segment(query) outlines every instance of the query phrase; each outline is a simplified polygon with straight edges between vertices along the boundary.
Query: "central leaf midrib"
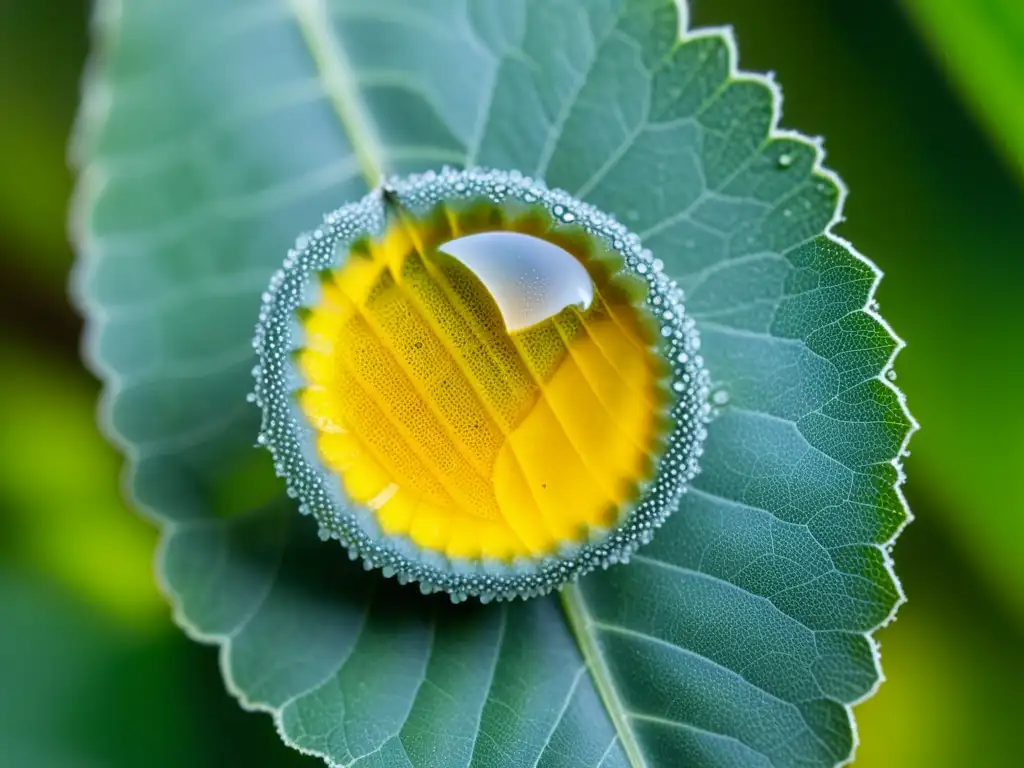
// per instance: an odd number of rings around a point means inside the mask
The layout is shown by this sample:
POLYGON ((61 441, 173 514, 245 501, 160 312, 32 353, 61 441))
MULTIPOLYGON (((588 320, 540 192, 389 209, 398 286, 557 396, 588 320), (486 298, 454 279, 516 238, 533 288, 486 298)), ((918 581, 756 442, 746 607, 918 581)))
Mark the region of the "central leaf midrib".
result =
POLYGON ((606 710, 621 741, 630 765, 634 768, 646 768, 646 763, 638 743, 627 721, 627 711, 620 698, 617 689, 592 631, 593 624, 579 588, 578 584, 567 584, 561 591, 561 600, 569 622, 570 628, 577 641, 606 710))
POLYGON ((289 0, 289 4, 311 55, 324 90, 332 104, 369 188, 377 187, 385 174, 384 147, 378 135, 377 128, 362 99, 352 65, 335 33, 326 0, 289 0))
MULTIPOLYGON (((314 63, 319 78, 353 150, 365 180, 370 188, 376 187, 385 175, 384 149, 375 124, 361 96, 352 65, 335 33, 326 0, 288 0, 314 63)), ((638 743, 627 721, 627 714, 592 631, 593 625, 577 584, 564 586, 561 592, 561 601, 569 622, 569 628, 576 640, 599 694, 632 768, 646 768, 646 763, 638 743)))

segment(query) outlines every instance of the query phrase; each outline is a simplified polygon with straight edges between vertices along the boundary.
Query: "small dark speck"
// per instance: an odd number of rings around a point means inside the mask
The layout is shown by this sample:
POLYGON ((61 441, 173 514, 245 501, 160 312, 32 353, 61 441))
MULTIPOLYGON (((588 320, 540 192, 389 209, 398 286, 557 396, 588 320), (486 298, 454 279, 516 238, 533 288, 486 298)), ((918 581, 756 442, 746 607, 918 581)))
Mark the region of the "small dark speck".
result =
POLYGON ((546 483, 542 483, 542 488, 545 489, 547 488, 547 484, 546 483))
POLYGON ((423 347, 423 343, 419 341, 415 342, 414 346, 416 349, 420 349, 423 347))

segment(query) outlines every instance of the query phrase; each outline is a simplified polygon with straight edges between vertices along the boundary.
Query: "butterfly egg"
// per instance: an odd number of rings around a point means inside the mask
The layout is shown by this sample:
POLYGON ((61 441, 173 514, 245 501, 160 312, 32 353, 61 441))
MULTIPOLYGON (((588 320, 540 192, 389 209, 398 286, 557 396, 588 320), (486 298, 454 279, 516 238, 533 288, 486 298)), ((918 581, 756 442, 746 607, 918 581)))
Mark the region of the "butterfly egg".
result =
POLYGON ((323 226, 299 243, 266 295, 257 336, 261 372, 255 393, 263 408, 263 442, 272 452, 290 487, 326 531, 368 564, 429 591, 500 599, 541 594, 591 569, 626 560, 675 507, 686 482, 695 474, 707 415, 707 377, 702 369, 694 325, 685 314, 680 291, 636 238, 602 212, 514 173, 445 170, 390 182, 361 201, 326 216, 323 226))

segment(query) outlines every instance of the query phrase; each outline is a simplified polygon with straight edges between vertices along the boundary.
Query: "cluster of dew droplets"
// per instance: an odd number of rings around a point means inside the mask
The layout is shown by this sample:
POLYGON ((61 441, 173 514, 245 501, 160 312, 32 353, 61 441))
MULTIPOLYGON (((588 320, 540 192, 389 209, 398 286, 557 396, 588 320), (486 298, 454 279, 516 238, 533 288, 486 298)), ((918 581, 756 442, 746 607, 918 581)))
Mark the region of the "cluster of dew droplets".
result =
POLYGON ((388 179, 383 188, 414 214, 425 212, 444 201, 488 200, 497 205, 508 199, 546 207, 559 221, 580 226, 623 256, 627 270, 648 281, 647 302, 651 315, 659 320, 662 352, 672 363, 670 385, 675 397, 670 413, 672 428, 651 481, 642 490, 641 499, 618 528, 584 544, 566 544, 557 554, 539 559, 522 558, 511 563, 458 560, 419 548, 405 537, 383 535, 372 512, 345 499, 339 479, 323 467, 315 450, 315 431, 295 404, 295 394, 304 384, 291 359, 303 341, 295 311, 316 301, 318 272, 339 267, 351 243, 363 236, 379 237, 385 228, 385 205, 382 189, 325 216, 321 227, 299 238, 264 294, 253 344, 260 361, 253 371, 256 387, 249 399, 262 409, 263 419, 257 442, 271 451, 277 473, 286 479, 289 494, 298 499, 300 510, 317 518, 322 539, 337 538, 367 569, 378 568, 403 583, 416 581, 424 593, 446 591, 456 603, 473 594, 483 601, 540 595, 599 566, 623 562, 662 525, 697 472, 710 413, 708 376, 704 368, 694 321, 684 311, 682 290, 663 271, 663 263, 642 247, 639 238, 605 213, 519 173, 476 169, 463 171, 447 168, 401 179, 388 179))

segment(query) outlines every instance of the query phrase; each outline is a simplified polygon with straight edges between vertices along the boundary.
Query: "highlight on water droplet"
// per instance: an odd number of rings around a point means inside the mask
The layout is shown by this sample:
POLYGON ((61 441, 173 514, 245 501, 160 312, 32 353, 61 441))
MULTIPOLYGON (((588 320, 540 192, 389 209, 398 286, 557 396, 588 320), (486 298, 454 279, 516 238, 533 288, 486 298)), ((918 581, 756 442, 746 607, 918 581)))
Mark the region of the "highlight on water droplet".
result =
POLYGON ((500 311, 509 332, 517 331, 552 317, 567 307, 574 306, 585 311, 590 307, 594 295, 592 279, 578 259, 561 247, 534 235, 519 232, 487 231, 458 237, 439 246, 438 251, 454 257, 471 270, 491 295, 500 311))
POLYGON ((384 189, 334 213, 294 251, 271 285, 256 332, 262 373, 257 380, 257 400, 264 408, 262 436, 294 493, 326 532, 367 564, 430 591, 504 598, 540 594, 599 565, 623 561, 672 512, 697 466, 710 406, 693 323, 684 312, 681 292, 638 240, 609 216, 516 173, 447 170, 388 182, 384 189))

